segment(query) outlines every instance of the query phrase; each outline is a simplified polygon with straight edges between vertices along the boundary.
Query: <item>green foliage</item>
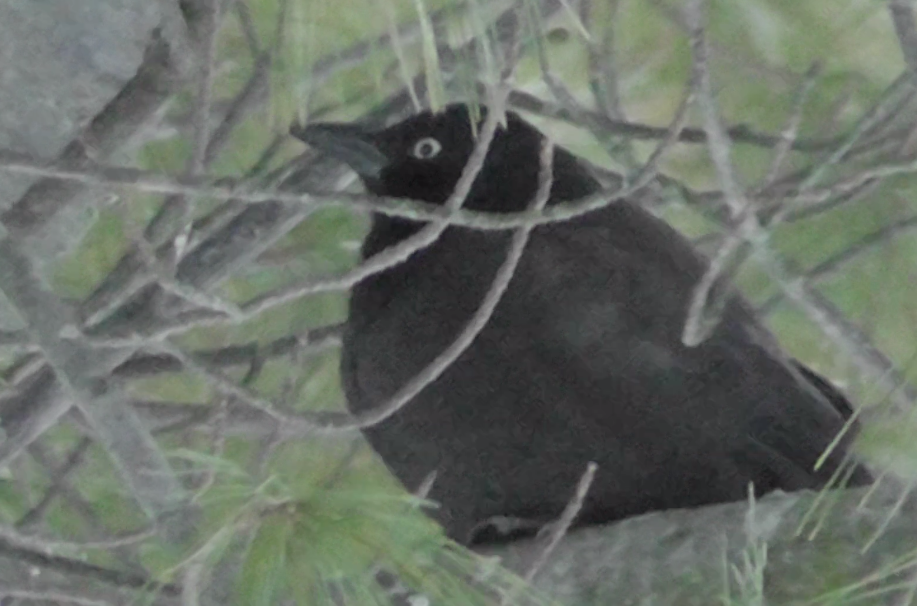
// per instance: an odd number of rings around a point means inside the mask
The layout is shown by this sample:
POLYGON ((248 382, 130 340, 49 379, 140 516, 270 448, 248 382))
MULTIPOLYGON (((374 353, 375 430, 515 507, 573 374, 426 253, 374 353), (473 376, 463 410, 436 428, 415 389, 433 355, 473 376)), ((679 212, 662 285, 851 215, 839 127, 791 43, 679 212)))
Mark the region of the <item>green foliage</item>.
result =
POLYGON ((287 560, 288 542, 294 525, 291 514, 285 512, 272 515, 262 520, 247 550, 238 585, 237 603, 241 605, 262 606, 270 606, 277 603, 285 575, 287 560))

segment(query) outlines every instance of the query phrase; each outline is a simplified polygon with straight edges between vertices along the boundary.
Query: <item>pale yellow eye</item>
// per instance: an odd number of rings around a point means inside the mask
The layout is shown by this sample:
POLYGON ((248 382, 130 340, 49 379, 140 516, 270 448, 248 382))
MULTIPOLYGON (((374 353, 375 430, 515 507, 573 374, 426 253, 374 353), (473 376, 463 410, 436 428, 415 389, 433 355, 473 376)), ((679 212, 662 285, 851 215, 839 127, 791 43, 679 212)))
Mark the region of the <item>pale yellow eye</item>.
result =
POLYGON ((427 137, 417 141, 414 146, 411 153, 413 157, 422 160, 428 160, 434 158, 441 152, 442 148, 441 144, 435 139, 431 137, 427 137))

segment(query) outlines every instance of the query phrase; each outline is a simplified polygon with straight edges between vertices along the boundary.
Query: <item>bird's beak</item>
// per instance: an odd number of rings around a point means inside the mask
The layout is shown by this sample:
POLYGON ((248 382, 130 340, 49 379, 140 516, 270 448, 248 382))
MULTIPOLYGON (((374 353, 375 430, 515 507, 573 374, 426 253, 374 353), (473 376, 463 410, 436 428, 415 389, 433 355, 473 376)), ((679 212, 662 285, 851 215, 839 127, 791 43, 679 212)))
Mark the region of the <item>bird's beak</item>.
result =
POLYGON ((359 176, 366 178, 377 179, 389 161, 385 154, 379 149, 373 138, 372 134, 363 128, 351 124, 331 123, 319 123, 306 126, 294 125, 290 130, 291 135, 350 166, 359 176))

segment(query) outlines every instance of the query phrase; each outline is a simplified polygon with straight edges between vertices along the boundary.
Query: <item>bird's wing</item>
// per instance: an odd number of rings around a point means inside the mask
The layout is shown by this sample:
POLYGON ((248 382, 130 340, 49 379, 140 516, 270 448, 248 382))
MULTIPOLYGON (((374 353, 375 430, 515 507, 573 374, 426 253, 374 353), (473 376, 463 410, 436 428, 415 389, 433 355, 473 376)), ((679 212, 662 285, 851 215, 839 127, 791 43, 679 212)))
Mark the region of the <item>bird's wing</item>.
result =
POLYGON ((844 397, 806 367, 790 362, 744 302, 737 297, 727 305, 720 323, 710 338, 697 347, 685 347, 680 339, 692 290, 706 269, 706 263, 677 232, 643 210, 624 205, 606 209, 605 215, 543 230, 531 243, 518 277, 532 307, 526 313, 541 323, 538 334, 550 334, 539 347, 571 362, 566 364, 598 384, 630 385, 634 388, 626 397, 642 397, 664 409, 690 411, 681 414, 705 417, 713 430, 754 466, 765 467, 781 479, 776 484, 786 489, 818 484, 842 459, 845 443, 816 480, 811 476, 813 465, 844 424, 851 408, 844 397))

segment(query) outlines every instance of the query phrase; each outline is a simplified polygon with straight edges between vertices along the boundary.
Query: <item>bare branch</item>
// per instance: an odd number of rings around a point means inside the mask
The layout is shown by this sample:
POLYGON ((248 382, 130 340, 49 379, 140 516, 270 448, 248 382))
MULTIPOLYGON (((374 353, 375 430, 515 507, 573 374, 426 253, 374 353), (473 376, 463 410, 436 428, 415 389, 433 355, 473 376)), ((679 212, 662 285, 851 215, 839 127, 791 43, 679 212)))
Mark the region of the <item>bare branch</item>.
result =
MULTIPOLYGON (((556 549, 554 555, 534 584, 565 604, 587 603, 602 595, 602 603, 722 604, 724 566, 742 566, 748 545, 748 502, 740 502, 693 509, 656 512, 600 527, 588 527, 571 531, 556 549)), ((835 601, 893 605, 893 599, 909 590, 899 582, 917 566, 912 537, 917 536, 914 520, 915 498, 906 499, 903 514, 895 517, 878 545, 863 552, 863 537, 882 524, 886 514, 900 498, 900 490, 885 482, 873 498, 864 503, 864 490, 831 491, 834 501, 826 523, 832 530, 819 536, 817 544, 797 535, 797 528, 817 495, 809 491, 773 494, 755 501, 756 540, 767 544, 767 603, 822 603, 835 601), (830 569, 836 584, 813 583, 813 571, 825 566, 830 569)), ((500 555, 503 565, 523 575, 532 555, 539 547, 537 541, 516 541, 506 546, 487 548, 485 555, 500 555)))
MULTIPOLYGON (((708 132, 710 152, 724 191, 726 202, 735 217, 740 217, 738 233, 751 244, 756 256, 787 298, 796 303, 824 333, 843 349, 860 370, 891 392, 902 410, 909 410, 917 398, 917 390, 910 386, 891 361, 869 341, 868 337, 841 314, 833 304, 799 278, 792 275, 784 263, 770 247, 767 234, 753 212, 747 212, 748 205, 736 178, 729 156, 729 140, 720 122, 713 98, 707 68, 703 24, 704 0, 690 0, 686 13, 692 26, 695 69, 702 71, 698 102, 703 107, 705 126, 708 132)), ((727 243, 739 239, 734 235, 727 243)))
POLYGON ((110 602, 106 599, 97 599, 71 593, 63 593, 50 590, 14 589, 1 589, 0 596, 16 600, 26 600, 30 601, 52 602, 56 604, 74 604, 78 606, 111 606, 112 602, 110 602))
MULTIPOLYGON (((301 334, 282 337, 268 343, 260 344, 254 341, 246 344, 234 345, 216 349, 200 350, 187 354, 200 363, 208 366, 221 367, 252 364, 256 357, 273 358, 287 355, 294 351, 298 351, 300 355, 315 355, 340 346, 342 325, 336 324, 309 330, 301 334)), ((146 354, 136 354, 113 370, 113 376, 121 378, 133 378, 169 372, 181 372, 183 367, 180 361, 168 355, 146 354)))
POLYGON ((210 137, 209 126, 211 107, 213 100, 213 85, 216 56, 216 43, 221 13, 219 0, 208 0, 205 4, 205 13, 202 18, 201 37, 200 43, 201 50, 197 58, 199 65, 197 77, 197 87, 193 116, 193 149, 188 170, 191 174, 201 174, 205 166, 205 160, 210 137))
MULTIPOLYGON (((187 75, 181 71, 185 66, 179 49, 172 48, 167 40, 155 38, 148 47, 142 64, 135 75, 119 93, 92 121, 81 135, 61 152, 57 163, 73 170, 93 164, 91 158, 106 158, 157 116, 159 110, 171 97, 187 75)), ((22 198, 0 215, 0 222, 24 235, 32 234, 49 220, 79 193, 78 181, 63 181, 55 179, 55 175, 46 173, 36 175, 47 178, 33 184, 22 198)))
MULTIPOLYGON (((327 193, 294 193, 287 191, 267 191, 215 182, 201 176, 170 176, 136 169, 98 165, 78 170, 70 169, 58 163, 38 160, 30 156, 7 150, 0 150, 0 169, 17 173, 46 176, 94 185, 128 186, 141 192, 198 196, 256 204, 267 202, 279 202, 308 208, 322 206, 342 206, 420 221, 446 221, 450 224, 489 230, 501 230, 514 229, 533 222, 540 224, 569 220, 604 207, 633 194, 635 189, 604 191, 572 203, 551 206, 538 212, 532 210, 496 216, 490 213, 462 209, 450 211, 439 205, 398 198, 373 198, 366 195, 341 192, 327 193)), ((916 166, 906 170, 902 166, 898 172, 916 172, 916 166)))
POLYGON ((168 540, 180 542, 185 537, 190 520, 173 514, 185 507, 187 497, 158 447, 118 390, 101 378, 133 352, 118 350, 92 351, 85 342, 60 339, 73 312, 43 286, 29 259, 20 252, 11 234, 0 234, 0 289, 24 320, 70 400, 78 406, 98 434, 100 442, 112 457, 141 507, 152 519, 162 524, 168 540))
POLYGON ((18 530, 28 528, 41 519, 48 508, 57 496, 63 491, 64 483, 83 461, 84 456, 92 442, 91 438, 85 437, 71 450, 64 463, 56 469, 51 469, 51 482, 44 495, 38 503, 30 509, 14 524, 18 530))
MULTIPOLYGON (((520 259, 529 235, 535 224, 520 227, 514 234, 507 258, 498 271, 493 283, 480 306, 456 340, 385 403, 352 419, 340 414, 324 415, 325 422, 314 423, 313 431, 345 431, 374 425, 394 414, 424 388, 441 375, 467 348, 485 325, 506 289, 520 259)), ((464 202, 477 175, 483 166, 487 150, 501 120, 502 113, 499 96, 489 110, 474 150, 452 194, 445 204, 446 209, 457 209, 464 202)), ((227 379, 217 381, 216 387, 231 393, 277 419, 285 426, 312 422, 299 417, 293 419, 276 410, 271 404, 251 394, 227 379)), ((542 167, 538 190, 531 209, 538 211, 546 205, 550 192, 553 147, 546 143, 541 157, 542 167)), ((432 234, 434 240, 448 225, 444 220, 426 227, 420 231, 432 234)), ((195 363, 173 348, 169 352, 189 364, 195 363)), ((219 377, 210 371, 208 376, 219 377)))
MULTIPOLYGON (((67 585, 73 593, 87 592, 91 587, 90 583, 96 583, 124 590, 130 590, 136 598, 136 591, 147 590, 153 595, 157 594, 170 598, 177 596, 180 588, 170 583, 161 583, 147 576, 104 567, 88 563, 78 559, 59 555, 42 550, 32 549, 10 543, 0 537, 0 561, 14 562, 31 566, 42 572, 49 572, 62 575, 67 579, 67 585)), ((175 604, 171 599, 165 603, 175 604)))
POLYGON ((23 534, 8 527, 0 526, 0 539, 12 545, 26 549, 51 553, 62 551, 70 551, 78 554, 87 549, 102 549, 134 544, 155 536, 153 529, 146 529, 116 537, 76 542, 70 541, 63 541, 23 534))

